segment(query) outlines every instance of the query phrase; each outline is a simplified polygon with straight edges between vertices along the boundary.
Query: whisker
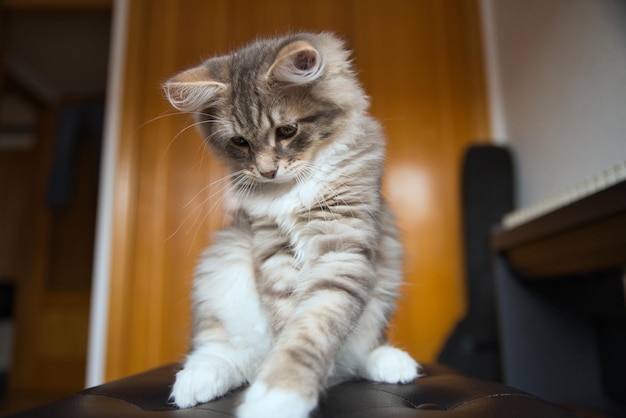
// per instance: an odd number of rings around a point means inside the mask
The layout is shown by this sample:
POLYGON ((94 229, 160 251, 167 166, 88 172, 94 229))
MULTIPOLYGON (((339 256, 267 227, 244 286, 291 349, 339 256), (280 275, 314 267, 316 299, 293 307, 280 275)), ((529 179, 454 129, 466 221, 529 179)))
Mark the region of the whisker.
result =
POLYGON ((183 208, 187 208, 200 194, 209 188, 221 183, 228 181, 234 177, 235 177, 241 173, 239 172, 234 172, 225 176, 206 185, 199 190, 183 207, 183 208))
POLYGON ((229 185, 229 180, 230 180, 240 174, 240 172, 234 172, 206 185, 199 190, 183 207, 184 210, 192 203, 206 190, 216 186, 220 186, 218 189, 213 191, 201 201, 197 204, 195 208, 189 211, 188 215, 186 216, 178 227, 167 239, 168 240, 177 234, 189 220, 193 216, 195 215, 195 219, 193 220, 191 230, 194 225, 198 225, 198 220, 201 213, 205 213, 200 222, 201 225, 210 214, 216 206, 223 198, 223 196, 206 211, 202 210, 203 206, 216 196, 224 191, 229 185))

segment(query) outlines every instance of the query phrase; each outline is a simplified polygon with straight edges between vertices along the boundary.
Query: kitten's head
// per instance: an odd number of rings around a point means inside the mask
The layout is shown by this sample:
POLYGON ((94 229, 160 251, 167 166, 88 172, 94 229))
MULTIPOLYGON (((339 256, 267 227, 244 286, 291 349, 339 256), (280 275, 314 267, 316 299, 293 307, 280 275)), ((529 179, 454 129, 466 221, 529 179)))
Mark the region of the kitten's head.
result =
POLYGON ((336 140, 355 118, 367 108, 368 102, 352 71, 348 53, 338 39, 328 33, 314 34, 304 33, 275 39, 259 41, 231 54, 210 59, 198 66, 178 74, 164 84, 164 90, 171 104, 179 111, 195 113, 201 131, 216 153, 235 171, 239 171, 249 179, 258 182, 290 182, 305 171, 321 150, 336 140))

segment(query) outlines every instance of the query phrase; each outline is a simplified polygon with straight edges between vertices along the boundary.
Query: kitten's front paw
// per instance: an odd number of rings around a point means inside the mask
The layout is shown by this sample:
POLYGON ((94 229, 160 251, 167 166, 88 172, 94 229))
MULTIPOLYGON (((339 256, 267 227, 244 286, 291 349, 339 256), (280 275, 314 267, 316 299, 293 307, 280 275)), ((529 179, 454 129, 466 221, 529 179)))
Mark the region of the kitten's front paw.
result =
POLYGON ((420 366, 409 354, 399 349, 387 345, 383 345, 375 349, 368 355, 365 366, 365 378, 378 382, 393 383, 408 383, 412 381, 420 375, 420 366))
POLYGON ((240 385, 242 383, 237 378, 231 366, 224 361, 216 357, 210 356, 192 356, 187 361, 183 369, 177 373, 175 382, 170 397, 178 408, 188 408, 198 404, 207 402, 225 394, 230 389, 240 385))
POLYGON ((236 414, 237 418, 307 418, 312 410, 316 407, 317 399, 310 400, 305 398, 296 392, 277 389, 269 389, 264 383, 256 382, 246 391, 242 405, 238 409, 236 414))

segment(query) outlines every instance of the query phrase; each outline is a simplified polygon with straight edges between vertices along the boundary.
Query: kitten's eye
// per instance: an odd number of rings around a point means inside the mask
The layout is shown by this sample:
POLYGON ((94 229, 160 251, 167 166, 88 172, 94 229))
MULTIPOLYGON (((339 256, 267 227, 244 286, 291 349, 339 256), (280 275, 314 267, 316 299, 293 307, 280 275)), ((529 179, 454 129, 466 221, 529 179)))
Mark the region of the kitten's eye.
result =
POLYGON ((277 139, 288 139, 292 137, 297 133, 298 129, 298 125, 296 124, 289 124, 278 127, 276 130, 276 135, 277 139))
POLYGON ((242 137, 233 137, 232 139, 231 137, 231 142, 235 145, 239 147, 248 147, 249 145, 248 141, 242 137))

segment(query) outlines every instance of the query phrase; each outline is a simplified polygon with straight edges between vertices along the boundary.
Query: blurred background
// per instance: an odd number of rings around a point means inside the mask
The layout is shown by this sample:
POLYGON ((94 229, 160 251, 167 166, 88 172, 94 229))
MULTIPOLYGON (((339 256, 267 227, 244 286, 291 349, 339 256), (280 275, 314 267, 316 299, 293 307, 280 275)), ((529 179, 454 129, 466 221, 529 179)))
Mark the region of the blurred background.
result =
POLYGON ((218 179, 224 176, 223 168, 204 148, 188 116, 174 114, 164 99, 159 85, 174 73, 259 38, 295 31, 332 31, 347 41, 360 79, 372 100, 371 112, 384 126, 390 144, 383 191, 397 214, 405 250, 406 284, 388 337, 423 363, 436 361, 457 323, 466 313, 468 303, 462 237, 460 177, 463 157, 470 144, 505 144, 516 156, 516 201, 523 206, 543 198, 626 158, 626 15, 623 1, 616 0, 312 0, 305 2, 277 0, 0 0, 0 292, 0 369, 3 413, 26 408, 93 385, 181 359, 187 350, 190 327, 189 298, 192 273, 198 251, 209 243, 210 233, 223 225, 218 179))
POLYGON ((0 278, 1 304, 0 367, 2 391, 2 412, 10 412, 53 399, 81 387, 85 377, 97 204, 98 199, 103 120, 108 73, 112 15, 112 2, 0 1, 0 278))

